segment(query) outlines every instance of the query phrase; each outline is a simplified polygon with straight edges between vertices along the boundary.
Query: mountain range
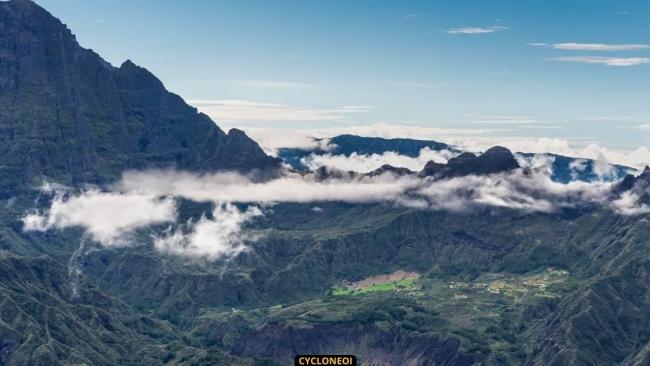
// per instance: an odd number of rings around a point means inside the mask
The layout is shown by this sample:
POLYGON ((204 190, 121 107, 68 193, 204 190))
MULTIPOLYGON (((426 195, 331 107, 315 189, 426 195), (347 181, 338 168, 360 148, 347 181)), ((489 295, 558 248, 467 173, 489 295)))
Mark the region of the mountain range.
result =
MULTIPOLYGON (((351 187, 368 181, 378 183, 455 184, 470 176, 493 181, 510 174, 533 185, 539 177, 535 168, 523 166, 521 156, 499 146, 478 154, 434 141, 337 136, 329 142, 335 147, 327 151, 281 150, 277 159, 268 155, 240 130, 222 131, 213 121, 164 88, 161 80, 129 60, 115 68, 92 51, 81 47, 64 24, 30 0, 0 1, 0 364, 7 365, 214 365, 290 365, 295 354, 354 354, 367 365, 650 365, 650 231, 648 211, 625 215, 602 204, 572 205, 573 195, 558 209, 524 210, 504 204, 476 204, 465 210, 436 209, 386 200, 299 200, 268 203, 262 213, 241 227, 247 234, 246 249, 230 257, 196 258, 160 251, 155 240, 166 233, 174 237, 167 222, 156 222, 132 229, 127 242, 108 246, 85 231, 79 220, 61 229, 26 230, 26 214, 51 210, 88 193, 104 199, 100 220, 121 222, 105 202, 117 194, 124 171, 181 171, 206 178, 206 185, 236 173, 261 183, 289 177, 328 188, 341 181, 351 187), (298 163, 309 154, 382 154, 389 151, 415 158, 424 149, 453 153, 445 163, 428 162, 419 172, 388 165, 368 174, 340 174, 329 169, 307 173, 298 163), (302 172, 283 168, 284 161, 302 172)), ((617 166, 610 185, 597 185, 598 200, 649 204, 650 168, 635 176, 632 169, 617 166)), ((217 223, 216 202, 181 197, 174 200, 178 224, 217 223)), ((552 172, 554 184, 574 180, 595 181, 597 163, 555 155, 552 172)), ((251 202, 234 202, 232 212, 241 213, 251 202)), ((497 182, 490 193, 496 194, 511 186, 497 182)), ((481 188, 472 186, 461 193, 471 198, 481 188)), ((515 196, 517 204, 530 202, 527 197, 515 196)), ((231 228, 225 225, 210 233, 216 235, 231 228)), ((250 195, 260 194, 249 184, 250 195)), ((59 216, 52 225, 65 222, 59 216)))
MULTIPOLYGON (((312 148, 279 148, 276 155, 286 164, 295 170, 310 170, 306 163, 311 157, 324 155, 349 157, 354 156, 364 157, 392 153, 411 158, 418 158, 425 151, 447 152, 451 156, 475 152, 465 151, 459 147, 431 140, 421 140, 402 138, 391 138, 367 137, 352 135, 338 135, 326 140, 325 148, 320 147, 312 148)), ((606 163, 591 159, 571 157, 557 154, 542 153, 515 152, 516 156, 525 165, 533 166, 536 159, 541 161, 549 172, 551 179, 556 182, 567 183, 573 181, 592 182, 600 180, 617 181, 636 170, 627 166, 606 163)), ((321 138, 316 140, 321 146, 325 140, 321 138)), ((393 168, 405 168, 396 166, 393 168)))

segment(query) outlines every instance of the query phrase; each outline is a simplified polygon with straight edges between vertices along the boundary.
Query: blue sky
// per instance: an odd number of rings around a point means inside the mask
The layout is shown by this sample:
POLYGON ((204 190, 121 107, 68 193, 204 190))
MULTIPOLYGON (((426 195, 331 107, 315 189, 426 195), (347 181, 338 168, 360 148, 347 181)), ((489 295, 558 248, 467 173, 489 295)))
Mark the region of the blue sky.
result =
POLYGON ((93 49, 116 66, 128 58, 154 72, 168 88, 198 106, 226 126, 313 129, 377 124, 416 126, 479 132, 488 136, 552 137, 566 139, 580 145, 595 143, 612 148, 634 148, 650 145, 650 1, 277 1, 143 0, 124 2, 97 0, 36 0, 71 28, 82 45, 93 49))

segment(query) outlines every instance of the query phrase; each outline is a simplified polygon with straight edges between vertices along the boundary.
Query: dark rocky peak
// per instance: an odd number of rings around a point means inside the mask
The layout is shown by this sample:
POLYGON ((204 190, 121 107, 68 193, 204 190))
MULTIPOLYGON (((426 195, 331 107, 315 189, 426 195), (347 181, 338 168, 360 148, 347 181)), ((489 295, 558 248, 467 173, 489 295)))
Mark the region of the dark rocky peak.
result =
POLYGON ((644 169, 640 175, 639 174, 639 178, 644 180, 650 182, 650 166, 648 166, 646 165, 644 169))
POLYGON ((330 180, 345 180, 357 178, 359 175, 358 173, 351 171, 345 171, 330 167, 321 166, 321 167, 312 172, 313 178, 318 182, 330 180))
POLYGON ((637 176, 631 174, 627 174, 619 183, 614 186, 613 190, 615 194, 620 194, 627 191, 634 190, 643 190, 650 187, 650 167, 646 166, 642 172, 637 176))
POLYGON ((461 165, 477 158, 478 157, 474 154, 470 152, 464 152, 459 155, 455 157, 450 159, 448 162, 449 165, 461 165))
POLYGON ((415 173, 408 168, 400 167, 395 167, 386 163, 379 168, 366 174, 368 176, 372 177, 381 175, 386 173, 390 173, 397 176, 402 176, 411 175, 415 173))
POLYGON ((243 130, 242 130, 235 128, 231 128, 228 132, 228 137, 234 140, 242 141, 248 141, 250 140, 243 130))
POLYGON ((494 173, 512 170, 520 167, 512 152, 507 148, 499 146, 496 146, 489 149, 478 157, 477 160, 479 162, 484 174, 494 173))
POLYGON ((130 60, 126 60, 115 73, 115 77, 118 87, 127 90, 132 90, 151 89, 165 91, 163 83, 154 75, 146 69, 135 64, 130 60))
POLYGON ((432 176, 437 175, 446 169, 448 169, 447 164, 435 163, 437 162, 432 161, 428 161, 423 169, 419 174, 421 176, 432 176))
POLYGON ((449 160, 447 164, 441 164, 430 161, 420 173, 421 176, 433 176, 439 178, 449 178, 470 175, 483 175, 492 174, 514 170, 520 167, 513 154, 507 148, 496 146, 477 156, 473 153, 465 152, 449 160))

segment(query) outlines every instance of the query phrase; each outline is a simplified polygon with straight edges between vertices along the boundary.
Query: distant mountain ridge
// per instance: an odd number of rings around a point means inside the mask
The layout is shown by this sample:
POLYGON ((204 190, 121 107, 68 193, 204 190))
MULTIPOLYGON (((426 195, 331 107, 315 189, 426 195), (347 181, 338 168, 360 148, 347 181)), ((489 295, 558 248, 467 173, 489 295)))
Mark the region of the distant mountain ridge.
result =
POLYGON ((84 183, 101 183, 113 180, 125 169, 172 167, 189 170, 267 170, 276 168, 279 161, 266 155, 258 145, 241 131, 233 129, 227 135, 208 117, 187 104, 178 96, 167 91, 161 81, 145 69, 127 60, 118 69, 112 66, 91 50, 82 48, 65 25, 32 1, 0 2, 0 159, 0 180, 3 192, 27 184, 35 184, 45 178, 69 184, 84 183))
MULTIPOLYGON (((316 148, 312 149, 292 148, 282 148, 278 149, 278 157, 293 168, 299 170, 307 170, 306 166, 300 160, 313 153, 319 155, 329 153, 335 155, 340 155, 349 156, 353 154, 363 155, 380 154, 388 152, 395 152, 399 154, 411 157, 417 157, 422 149, 427 148, 434 151, 448 150, 457 153, 457 149, 450 145, 434 141, 405 138, 392 138, 368 137, 346 134, 336 136, 328 140, 329 149, 316 148)), ((314 139, 321 142, 324 139, 314 139)))
MULTIPOLYGON (((312 155, 322 155, 327 154, 349 156, 353 154, 362 155, 382 154, 390 152, 414 158, 419 156, 422 149, 427 148, 433 151, 439 151, 446 150, 459 155, 460 159, 477 155, 470 152, 464 152, 455 146, 431 140, 422 140, 403 138, 390 138, 368 137, 352 135, 340 135, 329 139, 330 149, 316 148, 309 149, 289 148, 278 149, 278 157, 292 168, 299 170, 309 170, 302 160, 312 155), (463 153, 472 155, 465 155, 461 157, 463 153)), ((579 158, 547 153, 541 154, 522 152, 515 152, 515 158, 522 161, 517 164, 526 168, 525 159, 529 163, 536 158, 542 158, 548 161, 551 179, 556 182, 565 183, 575 180, 589 182, 603 179, 612 181, 616 181, 624 178, 626 174, 632 173, 636 170, 626 166, 613 164, 608 166, 609 171, 604 174, 599 171, 598 162, 592 159, 579 158)), ((437 164, 430 161, 424 169, 430 174, 437 164)), ((386 166, 384 170, 403 168, 399 166, 386 166)), ((406 174, 403 169, 400 174, 406 174)))

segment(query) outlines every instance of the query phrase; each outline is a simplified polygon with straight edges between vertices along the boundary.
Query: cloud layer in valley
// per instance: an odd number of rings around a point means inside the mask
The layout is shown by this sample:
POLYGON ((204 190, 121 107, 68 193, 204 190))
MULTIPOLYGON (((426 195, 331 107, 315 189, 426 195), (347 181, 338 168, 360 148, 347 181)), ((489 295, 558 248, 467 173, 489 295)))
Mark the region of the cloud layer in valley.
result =
POLYGON ((160 235, 154 235, 154 245, 156 249, 166 253, 194 257, 201 257, 210 259, 233 256, 245 250, 245 241, 253 238, 242 231, 242 226, 257 216, 263 215, 258 207, 252 206, 245 210, 241 210, 229 203, 217 203, 211 214, 212 218, 203 215, 197 222, 189 221, 185 225, 174 228, 170 227, 166 232, 160 235))
MULTIPOLYGON (((459 211, 474 209, 481 206, 511 208, 528 212, 553 212, 562 208, 601 205, 626 215, 648 213, 648 207, 640 204, 638 191, 616 196, 612 193, 613 183, 597 182, 593 183, 575 182, 564 184, 553 182, 545 169, 519 170, 488 176, 469 176, 438 180, 429 177, 399 176, 388 173, 376 176, 344 176, 336 178, 323 179, 313 174, 304 175, 291 173, 271 181, 258 182, 236 173, 195 174, 176 171, 149 171, 127 172, 107 193, 94 190, 54 195, 50 208, 40 213, 29 213, 23 219, 25 231, 40 231, 80 227, 94 240, 105 246, 128 245, 131 234, 137 229, 154 226, 153 246, 163 252, 178 255, 211 259, 233 256, 245 250, 247 241, 256 239, 245 230, 246 225, 263 214, 269 205, 286 202, 299 203, 313 203, 327 201, 354 203, 385 203, 405 207, 459 211), (177 199, 213 203, 213 210, 197 219, 177 223, 177 199)), ((541 159, 530 163, 540 168, 549 163, 541 159)))
POLYGON ((176 205, 172 198, 162 198, 153 195, 133 192, 127 195, 117 192, 102 192, 95 190, 90 190, 77 195, 67 196, 61 192, 57 193, 51 203, 49 210, 45 214, 29 213, 23 218, 24 230, 44 231, 53 228, 61 229, 78 226, 83 227, 91 238, 108 246, 122 245, 128 242, 127 235, 137 228, 150 225, 176 221, 176 205))

